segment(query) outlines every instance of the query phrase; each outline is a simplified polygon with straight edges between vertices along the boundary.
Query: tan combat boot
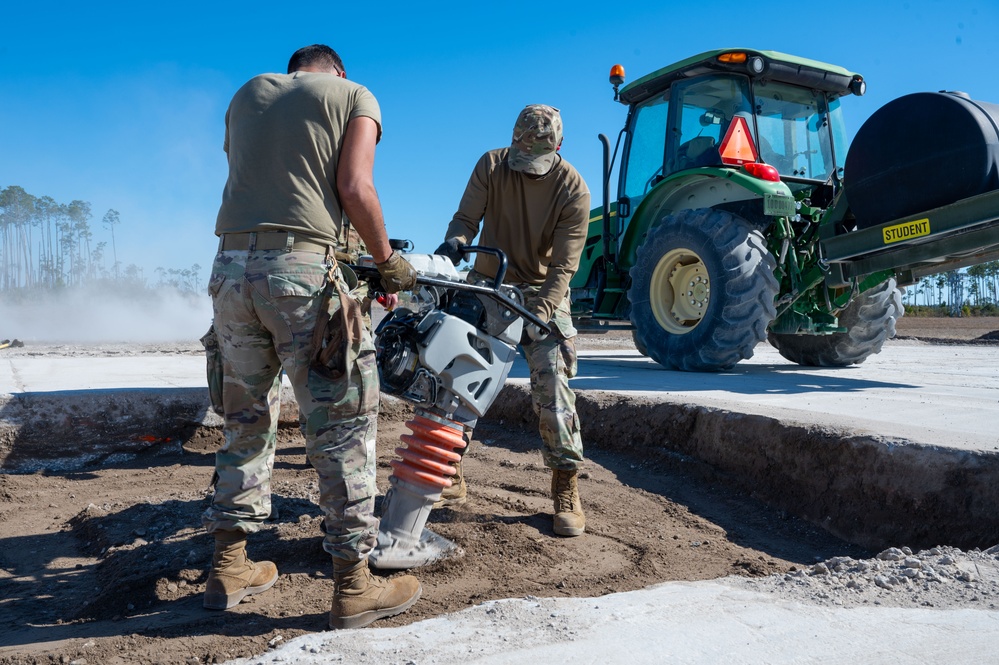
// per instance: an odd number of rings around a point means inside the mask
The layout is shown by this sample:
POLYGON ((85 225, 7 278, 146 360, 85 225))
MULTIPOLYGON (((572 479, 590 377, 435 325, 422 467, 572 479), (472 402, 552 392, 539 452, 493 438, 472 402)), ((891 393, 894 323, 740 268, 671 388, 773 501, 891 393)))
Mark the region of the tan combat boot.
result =
POLYGON ((452 485, 443 489, 441 496, 432 506, 435 509, 443 507, 455 508, 465 504, 467 501, 467 486, 463 475, 462 464, 462 459, 452 464, 457 470, 456 474, 451 478, 452 485))
POLYGON ((246 557, 246 534, 238 531, 215 531, 215 549, 210 573, 206 584, 203 605, 206 609, 225 610, 237 605, 244 597, 262 592, 272 587, 278 578, 277 568, 272 562, 266 561, 255 563, 246 557))
POLYGON ((334 591, 328 625, 333 629, 363 628, 378 619, 396 615, 410 608, 420 597, 422 590, 420 582, 413 576, 409 575, 388 579, 372 575, 369 570, 367 559, 358 562, 340 563, 334 559, 334 591))
POLYGON ((578 493, 577 476, 577 470, 567 470, 553 469, 551 489, 554 505, 554 531, 557 535, 566 536, 578 536, 583 534, 585 529, 585 518, 578 493))

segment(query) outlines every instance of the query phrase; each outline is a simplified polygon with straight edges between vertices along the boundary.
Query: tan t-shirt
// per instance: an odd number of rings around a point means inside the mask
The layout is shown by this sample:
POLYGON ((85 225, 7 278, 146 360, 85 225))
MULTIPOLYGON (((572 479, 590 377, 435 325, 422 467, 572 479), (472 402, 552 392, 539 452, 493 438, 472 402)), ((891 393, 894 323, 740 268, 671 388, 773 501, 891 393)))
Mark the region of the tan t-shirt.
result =
POLYGON ((226 114, 226 131, 224 147, 228 155, 229 173, 217 219, 216 235, 234 232, 285 230, 335 243, 341 227, 342 210, 336 191, 336 171, 344 134, 349 120, 361 116, 371 117, 381 126, 380 109, 374 96, 362 86, 330 74, 299 72, 291 74, 266 74, 254 77, 236 92, 226 114))
MULTIPOLYGON (((474 244, 498 248, 506 254, 508 262, 505 283, 539 286, 543 309, 539 316, 547 322, 568 292, 569 282, 578 268, 588 229, 590 195, 587 185, 576 169, 560 157, 551 172, 536 180, 507 166, 508 148, 487 151, 477 162, 453 219, 449 225, 446 238, 456 237, 464 244, 472 244, 482 222, 481 237, 474 244)), ((495 278, 499 261, 492 255, 476 254, 474 270, 495 278)))

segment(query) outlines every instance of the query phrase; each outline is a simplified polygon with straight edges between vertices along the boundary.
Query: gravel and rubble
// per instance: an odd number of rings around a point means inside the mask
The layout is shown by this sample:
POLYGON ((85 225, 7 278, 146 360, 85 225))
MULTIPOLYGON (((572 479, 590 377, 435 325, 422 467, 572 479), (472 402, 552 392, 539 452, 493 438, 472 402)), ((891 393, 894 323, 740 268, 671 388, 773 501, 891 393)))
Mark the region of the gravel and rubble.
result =
POLYGON ((999 599, 999 545, 983 550, 963 550, 951 547, 936 547, 916 552, 907 547, 891 547, 868 559, 855 559, 848 556, 833 557, 806 567, 795 567, 787 572, 749 580, 733 580, 736 584, 784 598, 807 602, 845 607, 874 606, 895 607, 996 609, 999 599))

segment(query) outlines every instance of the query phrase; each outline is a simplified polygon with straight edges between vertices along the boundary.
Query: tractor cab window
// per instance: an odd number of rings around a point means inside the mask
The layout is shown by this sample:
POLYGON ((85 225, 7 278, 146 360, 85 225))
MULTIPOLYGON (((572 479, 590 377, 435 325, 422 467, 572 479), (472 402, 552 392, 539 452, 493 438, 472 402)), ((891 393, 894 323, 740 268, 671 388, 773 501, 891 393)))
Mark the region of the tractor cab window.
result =
POLYGON ((846 136, 846 127, 840 104, 840 98, 828 100, 827 115, 832 136, 833 146, 833 161, 839 177, 841 180, 848 147, 848 140, 846 136))
POLYGON ((842 160, 846 155, 838 151, 844 142, 838 99, 828 104, 824 93, 777 82, 759 82, 754 86, 758 135, 758 147, 762 161, 775 167, 782 176, 826 181, 835 169, 833 141, 842 160))
POLYGON ((668 91, 666 95, 658 95, 637 106, 633 112, 629 130, 625 175, 621 195, 629 197, 634 205, 648 192, 662 174, 663 170, 668 104, 668 91))
POLYGON ((739 76, 712 76, 675 83, 673 87, 674 115, 670 129, 671 141, 666 162, 667 174, 687 169, 721 164, 718 146, 737 113, 749 118, 751 107, 747 78, 739 76))

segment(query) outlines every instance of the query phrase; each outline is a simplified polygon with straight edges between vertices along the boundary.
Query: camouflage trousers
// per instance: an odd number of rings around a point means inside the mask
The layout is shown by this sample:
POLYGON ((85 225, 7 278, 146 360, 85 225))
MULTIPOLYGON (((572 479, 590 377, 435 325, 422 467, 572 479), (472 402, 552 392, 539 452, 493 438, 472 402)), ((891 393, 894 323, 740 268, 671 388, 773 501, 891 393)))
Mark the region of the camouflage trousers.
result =
POLYGON ((575 406, 575 396, 568 383, 577 373, 577 359, 574 341, 576 331, 572 324, 568 296, 557 307, 551 322, 567 339, 561 339, 556 335, 550 335, 541 340, 524 343, 521 347, 530 371, 530 384, 533 410, 539 418, 539 431, 545 446, 542 451, 545 464, 551 469, 575 470, 583 460, 583 447, 581 439, 579 418, 575 406))
MULTIPOLYGON (((204 512, 203 523, 208 531, 227 530, 254 532, 271 513, 271 477, 275 455, 282 367, 294 389, 309 462, 318 472, 321 508, 324 514, 324 548, 335 558, 353 561, 365 557, 374 546, 378 524, 373 512, 376 489, 375 448, 379 386, 370 326, 365 321, 362 338, 347 354, 346 373, 336 379, 312 366, 312 340, 328 270, 323 253, 281 250, 253 251, 220 251, 215 259, 209 289, 213 300, 214 324, 224 372, 222 395, 225 423, 225 443, 216 455, 217 484, 211 506, 204 512)), ((348 288, 337 269, 338 288, 348 288)), ((334 308, 340 309, 334 292, 334 308)))
MULTIPOLYGON (((577 373, 577 356, 574 341, 576 330, 571 322, 570 297, 568 293, 556 309, 550 323, 560 331, 563 339, 556 335, 550 335, 541 340, 521 344, 521 349, 529 367, 532 407, 539 420, 539 430, 544 446, 542 454, 546 466, 553 469, 575 470, 583 460, 583 448, 580 431, 580 422, 575 406, 575 395, 567 383, 577 373)), ((492 284, 494 279, 472 270, 468 277, 468 282, 492 284)), ((535 297, 540 289, 527 285, 517 285, 525 298, 535 297)))

